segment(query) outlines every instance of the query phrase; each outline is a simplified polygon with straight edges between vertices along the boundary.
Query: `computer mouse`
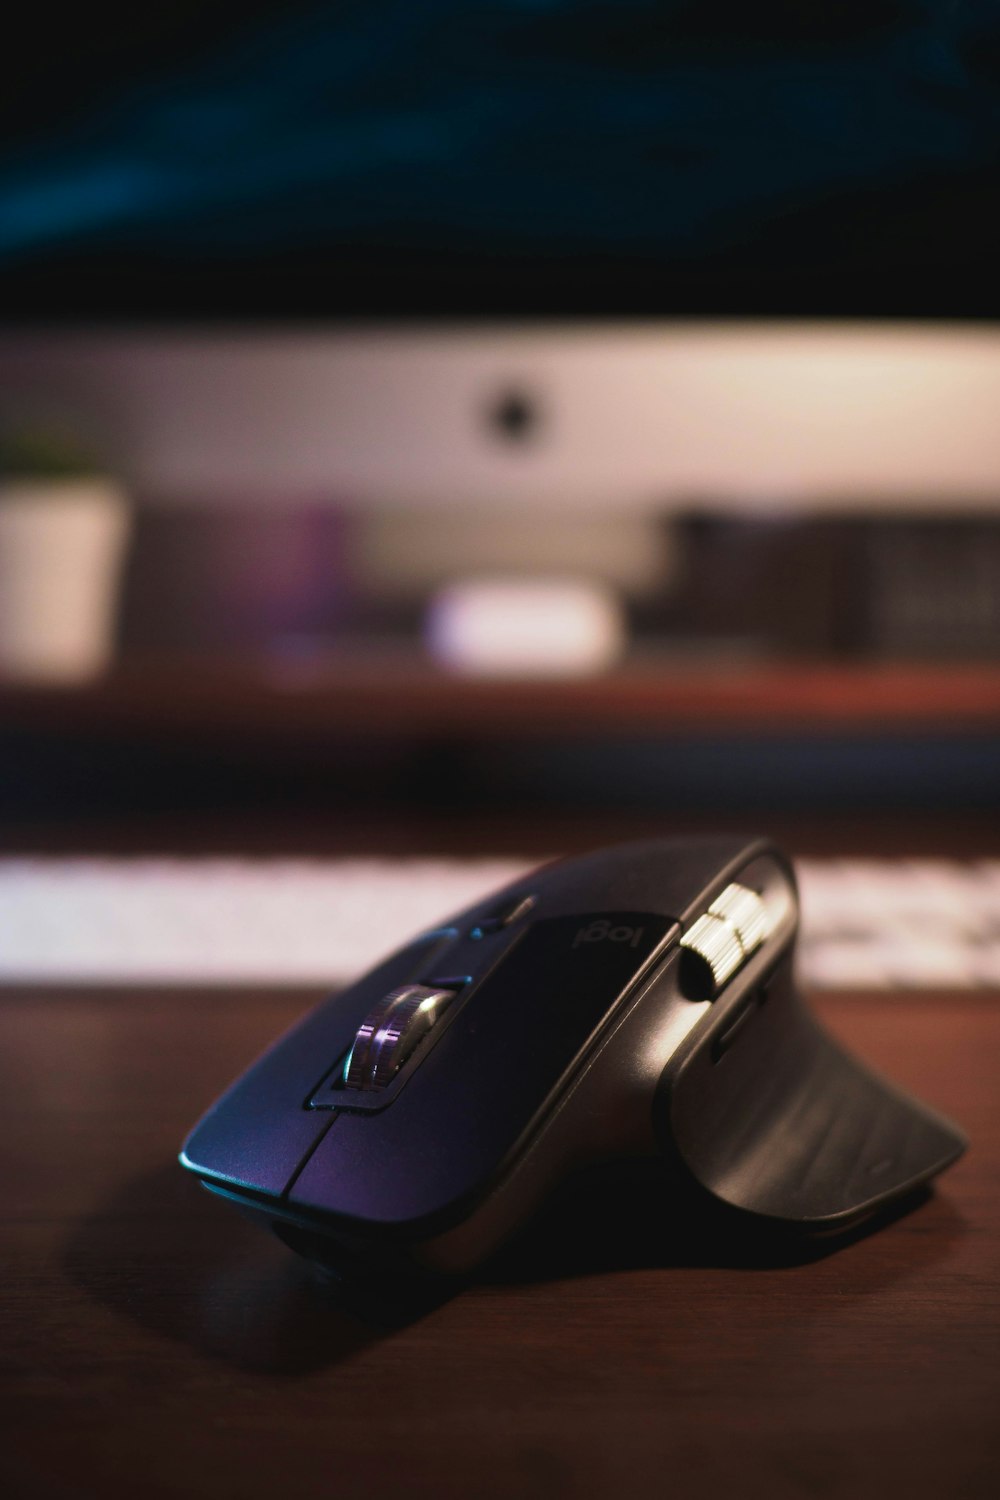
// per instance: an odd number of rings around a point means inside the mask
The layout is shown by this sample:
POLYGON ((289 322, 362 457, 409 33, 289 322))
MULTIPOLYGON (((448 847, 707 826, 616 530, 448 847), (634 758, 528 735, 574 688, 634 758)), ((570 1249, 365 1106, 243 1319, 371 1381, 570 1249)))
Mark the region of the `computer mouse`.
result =
POLYGON ((488 1256, 566 1180, 587 1165, 656 1160, 665 1194, 690 1186, 746 1223, 821 1233, 845 1229, 925 1183, 958 1157, 967 1143, 956 1126, 870 1071, 824 1031, 801 1000, 793 971, 799 909, 793 867, 769 841, 717 837, 628 843, 546 865, 402 945, 372 971, 310 1013, 234 1083, 189 1134, 180 1160, 209 1187, 277 1231, 294 1249, 339 1269, 403 1266, 448 1274, 467 1272, 488 1256))

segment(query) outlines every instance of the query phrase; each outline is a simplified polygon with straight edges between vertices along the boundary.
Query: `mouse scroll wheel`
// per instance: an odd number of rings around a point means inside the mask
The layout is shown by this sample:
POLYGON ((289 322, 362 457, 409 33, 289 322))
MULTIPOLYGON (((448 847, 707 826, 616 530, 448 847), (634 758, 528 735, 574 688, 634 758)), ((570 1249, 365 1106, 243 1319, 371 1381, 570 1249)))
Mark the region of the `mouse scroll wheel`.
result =
POLYGON ((755 892, 738 884, 730 884, 716 897, 706 911, 681 937, 680 946, 688 951, 688 988, 693 991, 692 998, 714 998, 735 972, 760 945, 768 934, 767 912, 761 897, 755 892))
POLYGON ((455 996, 457 990, 416 984, 410 984, 389 992, 370 1012, 360 1027, 344 1067, 344 1087, 374 1091, 386 1087, 433 1027, 455 996))

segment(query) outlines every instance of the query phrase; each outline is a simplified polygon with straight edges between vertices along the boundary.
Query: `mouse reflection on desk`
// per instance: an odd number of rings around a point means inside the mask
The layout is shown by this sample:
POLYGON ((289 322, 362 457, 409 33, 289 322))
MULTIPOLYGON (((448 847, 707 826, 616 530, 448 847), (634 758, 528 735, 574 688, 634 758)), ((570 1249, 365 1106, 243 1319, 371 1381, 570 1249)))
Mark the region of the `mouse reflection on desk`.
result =
POLYGON ((921 1186, 961 1155, 966 1140, 951 1123, 867 1070, 821 1029, 798 996, 792 968, 799 909, 792 866, 773 844, 722 838, 634 842, 548 865, 415 939, 299 1023, 222 1096, 187 1139, 180 1160, 210 1188, 260 1219, 297 1250, 346 1274, 405 1266, 446 1273, 464 1273, 483 1260, 581 1167, 656 1158, 662 1165, 662 1190, 690 1212, 690 1186, 732 1210, 734 1222, 824 1234, 848 1229, 921 1186))

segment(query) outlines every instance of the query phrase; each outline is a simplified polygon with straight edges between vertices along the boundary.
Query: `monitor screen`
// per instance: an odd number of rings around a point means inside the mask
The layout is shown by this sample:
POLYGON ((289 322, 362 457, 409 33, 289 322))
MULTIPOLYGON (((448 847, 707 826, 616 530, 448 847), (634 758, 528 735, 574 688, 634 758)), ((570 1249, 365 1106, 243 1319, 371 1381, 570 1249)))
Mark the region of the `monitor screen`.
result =
POLYGON ((999 314, 1000 217, 993 212, 1000 159, 1000 11, 984 0, 847 0, 833 7, 801 0, 420 0, 284 1, 178 0, 167 9, 97 18, 92 8, 25 10, 26 32, 0 102, 0 315, 7 320, 153 320, 716 317, 992 318, 999 314))

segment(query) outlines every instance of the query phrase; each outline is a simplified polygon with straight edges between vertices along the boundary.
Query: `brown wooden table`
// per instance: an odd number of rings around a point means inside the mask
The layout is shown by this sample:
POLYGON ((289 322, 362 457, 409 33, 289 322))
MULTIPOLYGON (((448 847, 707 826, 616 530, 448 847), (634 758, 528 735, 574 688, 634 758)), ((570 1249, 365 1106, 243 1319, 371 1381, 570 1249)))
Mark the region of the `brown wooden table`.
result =
POLYGON ((219 1089, 317 995, 304 992, 11 990, 0 993, 3 1308, 0 1472, 6 1497, 331 1497, 631 1495, 993 1497, 1000 1489, 1000 1013, 997 996, 827 996, 818 1007, 832 1028, 869 1060, 959 1120, 973 1148, 914 1212, 830 1254, 797 1257, 747 1251, 675 1224, 663 1202, 594 1203, 533 1233, 452 1298, 383 1319, 315 1279, 303 1264, 189 1179, 174 1160, 184 1132, 219 1089))

